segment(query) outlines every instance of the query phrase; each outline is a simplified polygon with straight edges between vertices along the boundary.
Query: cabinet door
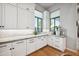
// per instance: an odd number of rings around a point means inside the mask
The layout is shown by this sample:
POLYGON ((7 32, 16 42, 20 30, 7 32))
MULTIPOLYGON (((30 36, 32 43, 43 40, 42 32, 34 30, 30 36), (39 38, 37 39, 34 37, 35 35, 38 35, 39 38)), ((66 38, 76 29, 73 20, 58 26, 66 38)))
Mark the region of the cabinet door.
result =
POLYGON ((59 37, 53 37, 55 38, 54 42, 54 46, 52 46, 62 51, 64 51, 66 47, 66 41, 65 40, 67 39, 59 37))
POLYGON ((40 40, 41 40, 41 47, 47 46, 46 45, 46 37, 44 36, 42 36, 40 40))
POLYGON ((27 28, 32 29, 34 29, 34 18, 35 20, 34 16, 34 12, 27 11, 27 28))
POLYGON ((9 44, 4 44, 0 45, 0 56, 11 56, 11 52, 10 47, 11 49, 11 43, 7 43, 9 44))
POLYGON ((64 51, 66 48, 66 38, 60 38, 60 48, 58 48, 62 51, 64 51))
POLYGON ((4 18, 5 16, 5 29, 16 29, 17 21, 17 7, 14 6, 10 4, 5 4, 5 12, 4 10, 5 14, 4 18))
POLYGON ((27 11, 23 9, 19 8, 18 9, 18 28, 21 29, 26 29, 27 27, 28 19, 27 15, 27 11))
POLYGON ((25 56, 26 54, 26 40, 22 40, 22 41, 13 42, 12 44, 13 48, 12 53, 13 56, 25 56))
POLYGON ((53 47, 54 43, 53 40, 54 42, 53 36, 48 36, 48 45, 53 47))
POLYGON ((37 37, 37 42, 36 49, 39 49, 47 45, 46 38, 47 37, 42 36, 44 37, 37 37))
POLYGON ((37 50, 41 48, 42 46, 42 44, 41 37, 37 37, 36 40, 36 48, 35 49, 37 50))
POLYGON ((27 55, 37 50, 36 49, 37 44, 35 43, 37 43, 35 38, 30 38, 32 39, 28 39, 27 42, 27 55))
POLYGON ((34 23, 33 19, 34 21, 33 13, 32 13, 27 10, 20 8, 18 8, 18 28, 21 29, 29 29, 34 27, 33 24, 34 26, 33 22, 34 23))
POLYGON ((1 26, 2 20, 2 4, 0 4, 0 30, 1 28, 2 24, 1 26))

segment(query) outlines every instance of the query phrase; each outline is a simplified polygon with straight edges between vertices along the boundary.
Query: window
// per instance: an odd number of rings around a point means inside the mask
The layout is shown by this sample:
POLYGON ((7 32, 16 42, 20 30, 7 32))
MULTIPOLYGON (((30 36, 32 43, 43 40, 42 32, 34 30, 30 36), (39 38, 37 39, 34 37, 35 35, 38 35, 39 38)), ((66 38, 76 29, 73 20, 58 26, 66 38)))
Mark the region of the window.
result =
POLYGON ((35 31, 38 32, 42 32, 42 25, 43 17, 42 13, 36 10, 35 11, 35 31))
POLYGON ((60 11, 58 10, 56 11, 51 13, 50 18, 51 16, 50 23, 50 31, 55 31, 53 32, 57 31, 60 25, 60 11))

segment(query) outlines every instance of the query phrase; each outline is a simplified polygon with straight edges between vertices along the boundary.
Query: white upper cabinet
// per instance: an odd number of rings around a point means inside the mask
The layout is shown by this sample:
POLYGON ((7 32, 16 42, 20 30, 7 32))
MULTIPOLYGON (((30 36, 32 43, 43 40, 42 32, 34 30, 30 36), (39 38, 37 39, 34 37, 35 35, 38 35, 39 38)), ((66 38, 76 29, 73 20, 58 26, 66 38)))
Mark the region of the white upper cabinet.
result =
POLYGON ((14 6, 10 4, 5 4, 5 8, 4 13, 5 13, 4 17, 5 19, 5 29, 16 29, 17 19, 17 7, 14 6))
POLYGON ((0 29, 3 29, 4 27, 4 23, 3 20, 4 22, 3 14, 4 16, 3 9, 4 11, 3 7, 3 4, 1 2, 0 7, 0 29))
POLYGON ((31 12, 34 12, 35 6, 35 4, 33 3, 18 3, 18 7, 22 8, 23 9, 27 10, 31 12))
POLYGON ((0 3, 0 27, 1 29, 1 24, 2 16, 1 18, 2 14, 2 7, 0 3))
POLYGON ((10 3, 5 4, 4 2, 4 4, 0 4, 0 28, 3 29, 33 29, 34 28, 33 24, 34 26, 34 14, 35 4, 29 3, 31 4, 26 3, 22 4, 10 3))
POLYGON ((8 3, 14 6, 17 6, 17 3, 8 3))
POLYGON ((34 25, 34 6, 31 4, 18 4, 18 28, 21 29, 33 29, 34 28, 33 23, 34 25))
POLYGON ((21 29, 25 29, 27 26, 27 11, 23 9, 19 8, 18 9, 18 28, 21 29))

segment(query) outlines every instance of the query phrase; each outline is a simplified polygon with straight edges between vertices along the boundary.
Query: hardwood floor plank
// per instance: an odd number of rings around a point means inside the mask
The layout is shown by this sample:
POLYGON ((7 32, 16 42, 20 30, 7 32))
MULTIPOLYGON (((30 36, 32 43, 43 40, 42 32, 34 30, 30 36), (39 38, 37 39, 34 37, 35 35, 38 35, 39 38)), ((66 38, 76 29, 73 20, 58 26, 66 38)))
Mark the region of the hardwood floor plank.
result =
MULTIPOLYGON (((68 50, 66 50, 63 52, 60 51, 54 48, 49 46, 46 46, 33 53, 28 56, 75 56, 77 55, 76 54, 68 50)), ((78 57, 79 55, 79 54, 77 54, 78 57)))

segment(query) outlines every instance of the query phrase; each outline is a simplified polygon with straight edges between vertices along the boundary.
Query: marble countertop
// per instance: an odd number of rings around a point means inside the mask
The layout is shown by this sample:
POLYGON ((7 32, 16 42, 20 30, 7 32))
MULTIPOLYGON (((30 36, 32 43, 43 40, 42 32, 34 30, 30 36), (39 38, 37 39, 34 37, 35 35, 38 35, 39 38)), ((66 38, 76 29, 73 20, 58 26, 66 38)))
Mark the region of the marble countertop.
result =
MULTIPOLYGON (((7 42, 20 40, 28 39, 40 36, 50 35, 49 36, 53 34, 49 33, 40 33, 42 34, 35 35, 31 34, 27 35, 23 35, 17 36, 7 37, 3 38, 5 37, 1 38, 0 39, 0 43, 6 43, 7 42)), ((52 36, 64 38, 63 36, 58 36, 54 35, 52 36)))
POLYGON ((19 40, 32 38, 35 37, 41 36, 48 35, 48 33, 43 33, 41 34, 35 35, 31 34, 27 35, 17 36, 10 37, 0 38, 0 43, 11 41, 19 40))

